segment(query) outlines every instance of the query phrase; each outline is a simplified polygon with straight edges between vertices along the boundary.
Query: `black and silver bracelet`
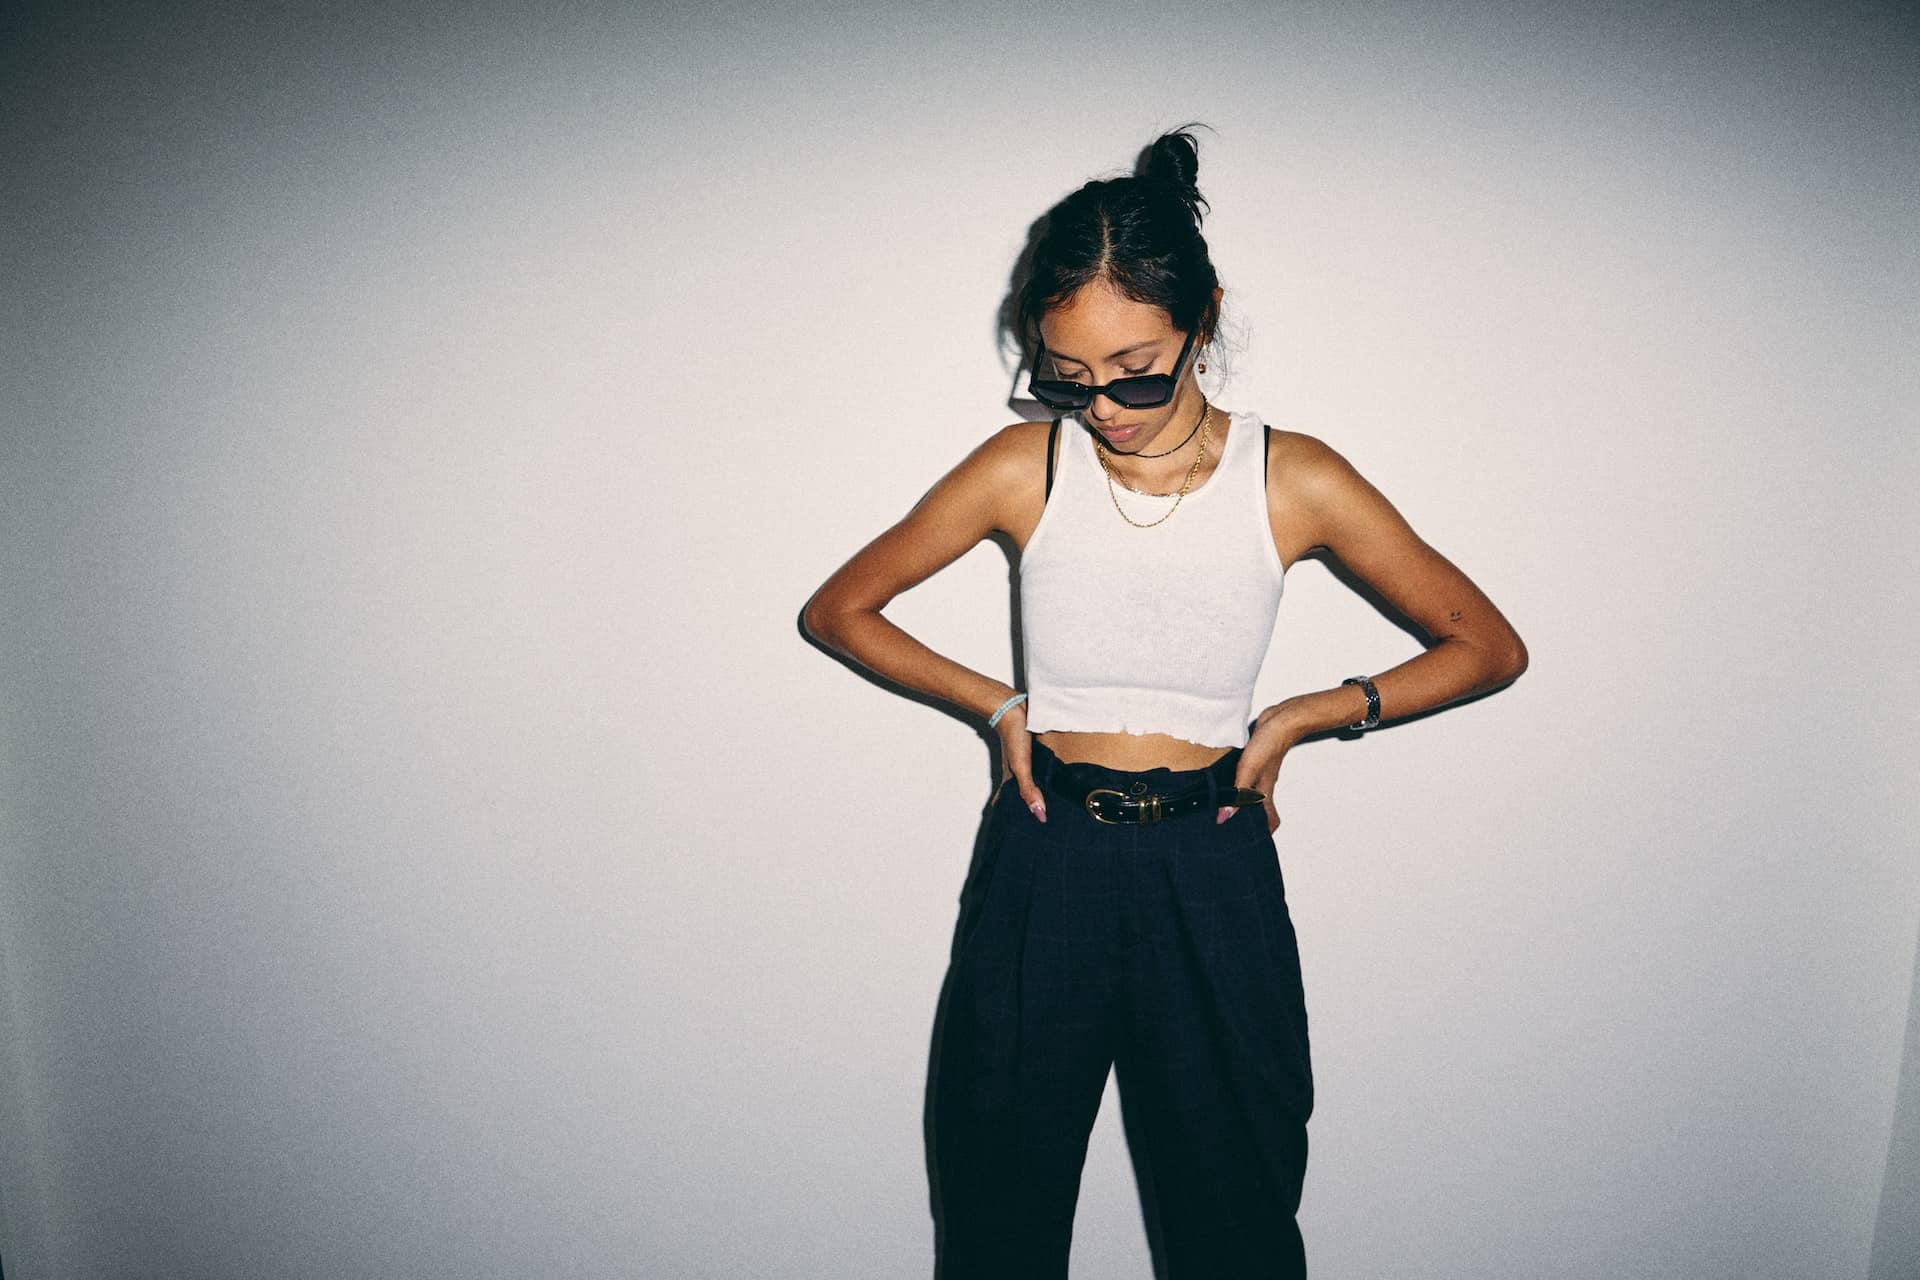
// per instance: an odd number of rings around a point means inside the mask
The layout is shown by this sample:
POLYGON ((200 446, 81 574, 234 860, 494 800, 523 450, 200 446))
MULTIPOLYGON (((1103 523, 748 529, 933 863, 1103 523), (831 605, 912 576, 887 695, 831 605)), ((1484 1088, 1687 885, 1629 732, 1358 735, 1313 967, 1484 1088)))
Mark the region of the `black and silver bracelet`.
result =
POLYGON ((1356 676, 1343 680, 1342 685, 1358 685, 1366 697, 1367 712, 1364 720, 1345 726, 1349 731, 1365 731, 1375 727, 1380 723, 1381 705, 1379 695, 1372 679, 1366 676, 1356 676))

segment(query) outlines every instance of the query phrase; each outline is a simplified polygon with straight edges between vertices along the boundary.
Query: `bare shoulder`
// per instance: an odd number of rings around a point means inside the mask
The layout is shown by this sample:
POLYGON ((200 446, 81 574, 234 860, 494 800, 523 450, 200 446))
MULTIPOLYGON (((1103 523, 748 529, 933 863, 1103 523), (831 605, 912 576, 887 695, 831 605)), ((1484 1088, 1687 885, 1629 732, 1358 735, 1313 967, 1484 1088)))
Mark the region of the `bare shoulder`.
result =
POLYGON ((1020 422, 999 430, 979 443, 928 492, 909 517, 907 525, 917 529, 931 522, 947 528, 978 528, 982 535, 991 528, 1007 532, 1022 545, 1044 509, 1048 423, 1020 422))
POLYGON ((977 444, 941 478, 932 491, 971 495, 977 500, 1016 485, 1026 476, 1044 474, 1047 423, 1020 422, 1000 429, 977 444))
POLYGON ((1014 484, 1035 473, 1036 466, 1043 474, 1051 424, 1046 422, 1021 421, 1002 428, 982 443, 967 460, 967 465, 977 466, 996 482, 1014 484))
POLYGON ((1268 510, 1277 548, 1285 565, 1314 548, 1342 548, 1359 531, 1404 531, 1404 523, 1388 501, 1336 450, 1316 437, 1293 431, 1274 430, 1269 443, 1267 481, 1268 510))
POLYGON ((1300 432, 1271 428, 1267 460, 1268 493, 1295 503, 1319 504, 1339 497, 1366 483, 1344 457, 1319 438, 1300 432))
POLYGON ((997 527, 1014 538, 1022 548, 1041 516, 1046 500, 1047 453, 1052 423, 1024 421, 1002 428, 978 447, 963 466, 976 469, 976 482, 991 487, 997 527))

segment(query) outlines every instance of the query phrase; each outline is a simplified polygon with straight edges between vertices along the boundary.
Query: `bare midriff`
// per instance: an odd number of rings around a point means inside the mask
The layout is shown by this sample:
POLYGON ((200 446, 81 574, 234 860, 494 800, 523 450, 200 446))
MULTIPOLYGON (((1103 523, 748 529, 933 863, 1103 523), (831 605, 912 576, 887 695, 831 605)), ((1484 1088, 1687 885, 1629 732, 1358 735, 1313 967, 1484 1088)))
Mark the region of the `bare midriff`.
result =
POLYGON ((1035 735, 1056 757, 1065 762, 1087 762, 1132 772, 1161 767, 1179 771, 1203 768, 1226 754, 1227 748, 1208 746, 1161 734, 1143 734, 1049 731, 1035 735))

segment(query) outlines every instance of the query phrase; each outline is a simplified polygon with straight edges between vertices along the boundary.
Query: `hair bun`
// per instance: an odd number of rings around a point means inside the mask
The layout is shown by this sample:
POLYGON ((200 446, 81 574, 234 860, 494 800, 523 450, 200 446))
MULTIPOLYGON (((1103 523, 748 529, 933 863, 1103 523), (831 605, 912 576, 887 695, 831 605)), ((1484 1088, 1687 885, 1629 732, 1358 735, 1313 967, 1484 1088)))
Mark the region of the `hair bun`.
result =
POLYGON ((1208 206, 1197 186, 1198 152, 1197 141, 1187 130, 1193 126, 1185 126, 1160 136, 1145 149, 1140 158, 1136 172, 1141 179, 1173 188, 1188 207, 1197 225, 1208 206))

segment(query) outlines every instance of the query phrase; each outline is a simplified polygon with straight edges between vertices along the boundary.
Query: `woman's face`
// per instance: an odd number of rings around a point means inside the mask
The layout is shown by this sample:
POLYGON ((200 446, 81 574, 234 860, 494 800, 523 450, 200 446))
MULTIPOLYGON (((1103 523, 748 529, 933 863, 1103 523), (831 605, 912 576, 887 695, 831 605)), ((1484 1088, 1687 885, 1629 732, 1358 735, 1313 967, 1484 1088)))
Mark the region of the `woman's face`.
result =
MULTIPOLYGON (((1041 319, 1040 329, 1047 356, 1062 379, 1100 386, 1119 378, 1151 373, 1171 373, 1188 335, 1174 328, 1166 310, 1127 298, 1102 279, 1088 283, 1041 319)), ((1148 409, 1128 409, 1103 396, 1096 396, 1080 416, 1116 452, 1150 452, 1171 423, 1179 423, 1183 432, 1200 415, 1200 394, 1191 373, 1197 358, 1190 357, 1183 369, 1173 397, 1167 404, 1148 409)))

